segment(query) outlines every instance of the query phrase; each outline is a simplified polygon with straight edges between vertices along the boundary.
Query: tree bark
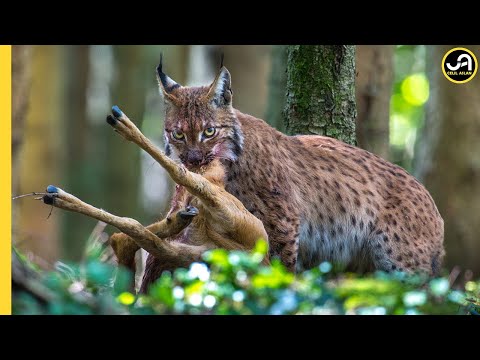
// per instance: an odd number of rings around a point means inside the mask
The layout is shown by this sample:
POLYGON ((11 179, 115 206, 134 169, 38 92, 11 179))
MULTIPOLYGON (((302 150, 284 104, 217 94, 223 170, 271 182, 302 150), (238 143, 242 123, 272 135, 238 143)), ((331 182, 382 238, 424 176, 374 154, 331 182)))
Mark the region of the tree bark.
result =
MULTIPOLYGON (((415 164, 416 174, 430 191, 445 222, 446 266, 450 268, 455 265, 471 270, 478 275, 480 271, 480 143, 480 82, 479 75, 466 84, 454 84, 445 78, 441 69, 441 61, 446 52, 455 46, 428 46, 427 51, 427 60, 430 84, 430 98, 427 105, 426 121, 419 145, 415 164)), ((465 46, 476 54, 480 54, 480 46, 465 46)))
POLYGON ((358 146, 376 154, 385 159, 389 158, 389 122, 390 100, 393 82, 393 66, 394 46, 388 45, 361 45, 356 47, 356 69, 357 73, 356 84, 356 95, 357 109, 356 132, 358 146))
POLYGON ((285 111, 286 129, 289 134, 309 134, 324 135, 336 138, 350 144, 355 144, 355 120, 356 116, 355 95, 355 46, 347 45, 335 45, 331 46, 315 45, 292 45, 287 47, 287 95, 285 111))
POLYGON ((286 45, 276 45, 272 47, 271 54, 271 66, 269 82, 269 92, 265 120, 272 126, 281 132, 285 132, 285 124, 283 111, 285 107, 286 82, 287 56, 286 45))

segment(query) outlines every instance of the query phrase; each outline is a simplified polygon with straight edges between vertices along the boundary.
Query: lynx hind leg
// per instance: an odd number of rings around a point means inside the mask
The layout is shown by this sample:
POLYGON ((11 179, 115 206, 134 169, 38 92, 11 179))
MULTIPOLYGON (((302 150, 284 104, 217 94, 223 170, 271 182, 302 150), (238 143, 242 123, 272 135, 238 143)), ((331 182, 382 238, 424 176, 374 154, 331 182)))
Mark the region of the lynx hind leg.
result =
POLYGON ((370 252, 372 261, 375 269, 388 272, 395 271, 402 271, 410 273, 417 272, 425 273, 431 275, 437 273, 441 259, 441 255, 428 245, 432 240, 422 237, 411 237, 407 234, 401 232, 387 231, 386 228, 382 229, 381 225, 377 225, 377 229, 373 231, 369 241, 370 252))

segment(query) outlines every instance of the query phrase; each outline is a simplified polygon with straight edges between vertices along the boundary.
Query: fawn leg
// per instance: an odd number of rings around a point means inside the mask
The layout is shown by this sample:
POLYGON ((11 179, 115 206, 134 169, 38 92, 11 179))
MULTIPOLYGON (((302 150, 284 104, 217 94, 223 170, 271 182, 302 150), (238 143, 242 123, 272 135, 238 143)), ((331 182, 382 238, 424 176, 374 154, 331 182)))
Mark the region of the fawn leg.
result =
MULTIPOLYGON (((193 207, 186 207, 188 208, 176 211, 173 215, 146 227, 146 229, 153 233, 161 239, 176 235, 188 226, 194 217, 198 214, 198 210, 193 207)), ((135 270, 135 254, 141 247, 131 237, 124 233, 115 233, 111 235, 109 241, 118 259, 119 263, 133 271, 135 270)))
POLYGON ((218 192, 218 187, 212 184, 201 175, 191 172, 182 165, 169 158, 166 154, 152 143, 149 139, 145 137, 132 121, 115 105, 112 109, 113 115, 108 115, 106 121, 120 134, 127 140, 135 143, 154 158, 169 174, 176 183, 183 186, 193 195, 199 198, 208 205, 214 205, 220 203, 216 195, 218 192))
POLYGON ((121 217, 111 214, 101 209, 96 208, 91 205, 86 203, 57 187, 50 185, 47 189, 47 193, 43 198, 44 203, 60 208, 85 215, 110 224, 129 236, 140 247, 159 259, 163 259, 168 262, 172 262, 179 266, 187 266, 192 262, 201 260, 201 256, 208 248, 205 246, 196 246, 185 244, 165 241, 144 227, 137 221, 131 218, 121 217))

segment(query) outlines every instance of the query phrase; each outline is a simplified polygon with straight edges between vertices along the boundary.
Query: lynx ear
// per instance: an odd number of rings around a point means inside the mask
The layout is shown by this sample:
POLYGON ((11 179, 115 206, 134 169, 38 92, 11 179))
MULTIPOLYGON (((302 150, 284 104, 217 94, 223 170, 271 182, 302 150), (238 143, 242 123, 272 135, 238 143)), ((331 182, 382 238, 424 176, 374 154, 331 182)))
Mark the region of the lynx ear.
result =
POLYGON ((167 99, 171 101, 175 101, 176 97, 172 94, 173 91, 181 86, 173 80, 170 77, 163 73, 162 68, 162 56, 161 54, 159 64, 156 69, 157 77, 158 82, 161 94, 163 95, 165 99, 167 99))
POLYGON ((207 95, 207 99, 219 107, 222 106, 227 106, 231 105, 232 101, 232 97, 233 93, 231 89, 231 76, 229 72, 226 67, 222 66, 217 76, 214 81, 210 86, 209 91, 207 95))

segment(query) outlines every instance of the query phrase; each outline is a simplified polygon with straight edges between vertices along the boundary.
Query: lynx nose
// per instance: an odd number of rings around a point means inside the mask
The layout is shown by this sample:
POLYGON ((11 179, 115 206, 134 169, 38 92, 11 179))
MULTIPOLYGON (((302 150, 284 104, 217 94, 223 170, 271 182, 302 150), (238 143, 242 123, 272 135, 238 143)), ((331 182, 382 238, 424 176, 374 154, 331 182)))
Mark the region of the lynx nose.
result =
POLYGON ((190 165, 198 165, 202 162, 203 158, 203 154, 202 153, 200 150, 189 150, 187 154, 187 164, 190 165))

